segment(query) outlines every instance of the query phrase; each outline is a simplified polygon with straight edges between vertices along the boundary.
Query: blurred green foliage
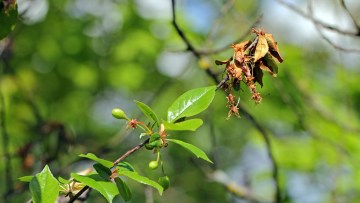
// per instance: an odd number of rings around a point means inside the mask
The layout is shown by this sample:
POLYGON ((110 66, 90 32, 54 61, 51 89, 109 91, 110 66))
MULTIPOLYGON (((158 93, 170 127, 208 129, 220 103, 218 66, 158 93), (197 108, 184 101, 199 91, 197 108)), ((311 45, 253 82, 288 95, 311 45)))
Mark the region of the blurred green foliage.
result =
MULTIPOLYGON (((25 0, 18 3, 22 8, 16 28, 9 36, 0 42, 1 47, 10 47, 0 51, 2 55, 0 86, 4 101, 5 123, 9 141, 8 148, 11 159, 11 171, 12 185, 6 184, 6 170, 3 129, 0 150, 0 194, 7 194, 7 202, 26 202, 30 197, 28 186, 16 180, 20 176, 37 174, 47 162, 54 175, 69 178, 69 174, 89 167, 91 163, 78 159, 78 154, 91 152, 109 160, 114 160, 140 142, 138 131, 125 130, 126 123, 112 118, 111 109, 118 107, 124 109, 129 117, 149 122, 137 108, 133 100, 139 100, 149 105, 165 120, 167 108, 173 100, 186 90, 214 84, 191 54, 182 52, 186 47, 171 25, 169 2, 135 1, 71 0, 61 1, 43 0, 44 17, 33 17, 41 11, 30 13, 37 6, 31 3, 25 8, 25 0)), ((305 48, 295 43, 288 42, 274 34, 285 61, 280 65, 277 79, 265 74, 263 88, 259 89, 264 98, 259 106, 250 101, 251 96, 245 86, 240 90, 241 102, 271 136, 272 149, 278 166, 283 198, 290 202, 355 202, 359 200, 360 179, 359 166, 360 144, 359 134, 360 112, 359 70, 343 64, 329 47, 322 45, 320 37, 305 48)), ((170 145, 163 154, 164 164, 172 185, 161 197, 154 191, 141 185, 129 183, 133 198, 132 202, 141 202, 153 198, 155 202, 173 202, 180 199, 184 202, 243 202, 213 177, 214 169, 225 172, 229 178, 228 182, 247 188, 252 196, 261 200, 271 200, 274 193, 270 164, 263 139, 258 130, 249 120, 245 114, 240 113, 240 119, 234 117, 227 121, 226 95, 219 91, 209 110, 201 114, 205 124, 195 133, 183 132, 170 135, 176 139, 180 138, 205 150, 217 164, 211 165, 197 160, 177 146, 170 145)), ((223 47, 242 35, 261 12, 261 1, 246 2, 235 1, 227 14, 222 14, 223 4, 216 1, 178 1, 178 22, 196 47, 203 50, 223 47), (209 11, 214 13, 208 18, 203 17, 209 11)), ((154 180, 161 175, 149 169, 147 164, 157 156, 142 150, 127 158, 136 168, 154 180)), ((213 65, 213 60, 230 58, 232 49, 221 53, 204 57, 213 71, 221 75, 223 67, 213 65)), ((92 192, 88 202, 105 202, 99 194, 92 192)), ((122 202, 118 196, 113 202, 122 202)), ((358 67, 357 62, 351 66, 358 67)), ((276 30, 280 33, 287 30, 276 30)))

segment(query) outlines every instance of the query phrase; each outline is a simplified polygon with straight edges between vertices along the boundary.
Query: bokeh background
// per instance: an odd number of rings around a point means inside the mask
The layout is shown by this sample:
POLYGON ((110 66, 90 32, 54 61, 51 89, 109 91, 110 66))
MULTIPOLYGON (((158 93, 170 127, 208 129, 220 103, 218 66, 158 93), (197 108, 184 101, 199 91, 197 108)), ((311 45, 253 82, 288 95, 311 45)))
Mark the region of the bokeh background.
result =
MULTIPOLYGON (((278 178, 283 202, 306 203, 333 202, 358 202, 360 198, 360 133, 360 66, 359 53, 360 37, 343 34, 329 30, 322 30, 324 35, 343 48, 356 50, 350 51, 340 50, 328 43, 316 28, 313 22, 274 0, 252 1, 220 0, 178 0, 176 4, 177 23, 197 50, 208 51, 226 47, 243 36, 243 40, 255 38, 248 30, 257 22, 256 27, 274 35, 284 59, 276 79, 264 74, 264 87, 259 89, 264 98, 261 104, 255 105, 246 87, 236 94, 241 96, 240 102, 250 115, 240 112, 241 118, 233 117, 227 121, 226 95, 219 91, 209 109, 200 115, 205 124, 197 131, 176 133, 171 135, 200 147, 214 160, 215 164, 211 165, 194 157, 179 147, 171 145, 162 151, 165 170, 171 181, 171 187, 161 197, 155 190, 128 180, 133 196, 132 202, 215 202, 273 202, 275 190, 272 163, 260 128, 265 130, 271 141, 271 148, 278 170, 278 178), (253 117, 258 125, 254 125, 253 117)), ((200 60, 186 50, 186 45, 172 25, 171 1, 143 0, 17 0, 20 18, 15 30, 8 37, 0 41, 1 65, 0 86, 4 100, 2 107, 4 111, 0 151, 0 192, 6 202, 25 202, 31 197, 27 184, 17 181, 18 177, 35 174, 47 163, 55 175, 69 178, 69 174, 90 167, 91 163, 78 157, 82 153, 90 152, 109 160, 114 160, 141 141, 139 137, 140 131, 125 129, 126 123, 115 119, 111 116, 111 109, 119 106, 131 117, 146 121, 132 100, 138 100, 148 104, 165 120, 168 105, 182 93, 191 89, 215 84, 204 68, 208 67, 221 78, 224 67, 214 65, 215 58, 223 60, 232 56, 234 50, 230 48, 216 54, 203 55, 200 60), (4 131, 8 140, 8 145, 4 144, 4 131), (6 158, 7 152, 10 157, 10 163, 6 158)), ((312 3, 314 16, 321 21, 344 30, 356 31, 351 18, 338 1, 321 0, 312 3)), ((161 174, 160 170, 154 171, 148 168, 147 164, 157 156, 144 148, 126 159, 141 173, 156 180, 161 174)), ((345 2, 355 20, 360 23, 360 1, 350 0, 345 2)), ((106 202, 100 194, 92 190, 87 202, 106 202)), ((307 11, 308 5, 305 1, 287 1, 303 12, 307 11)), ((119 197, 113 202, 122 202, 119 197)))

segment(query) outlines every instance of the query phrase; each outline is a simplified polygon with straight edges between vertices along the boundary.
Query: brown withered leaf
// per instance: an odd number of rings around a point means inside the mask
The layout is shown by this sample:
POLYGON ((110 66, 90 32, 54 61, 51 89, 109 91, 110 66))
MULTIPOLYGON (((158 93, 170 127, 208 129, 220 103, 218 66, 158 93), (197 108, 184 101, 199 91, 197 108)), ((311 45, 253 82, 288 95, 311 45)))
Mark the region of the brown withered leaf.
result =
POLYGON ((273 57, 270 53, 267 53, 259 63, 259 67, 263 70, 268 72, 274 77, 276 77, 278 72, 278 67, 273 57))
POLYGON ((233 47, 235 51, 245 50, 251 43, 251 42, 252 41, 248 40, 234 45, 231 46, 233 47))
POLYGON ((273 35, 271 34, 265 34, 265 37, 267 41, 269 47, 269 51, 276 59, 279 63, 283 62, 283 58, 281 56, 278 48, 277 43, 273 37, 273 35))
POLYGON ((263 80, 262 82, 263 74, 262 69, 260 68, 258 64, 260 63, 257 63, 257 66, 256 64, 253 70, 254 82, 258 82, 259 83, 262 88, 263 86, 263 80))
POLYGON ((228 63, 232 60, 234 59, 232 57, 226 60, 220 61, 222 60, 215 60, 215 64, 218 65, 223 65, 228 63))
POLYGON ((254 56, 254 62, 256 62, 263 57, 264 57, 269 50, 269 47, 266 39, 264 35, 258 35, 258 40, 255 51, 254 56))

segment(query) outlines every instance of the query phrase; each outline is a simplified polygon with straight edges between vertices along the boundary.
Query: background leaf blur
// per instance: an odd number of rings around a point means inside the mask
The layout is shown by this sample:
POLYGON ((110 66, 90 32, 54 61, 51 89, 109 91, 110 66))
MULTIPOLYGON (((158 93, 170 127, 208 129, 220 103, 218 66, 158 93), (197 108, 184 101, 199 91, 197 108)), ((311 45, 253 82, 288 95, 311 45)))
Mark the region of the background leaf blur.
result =
MULTIPOLYGON (((113 118, 110 111, 115 107, 121 107, 129 117, 151 122, 137 107, 133 100, 141 101, 149 106, 158 114, 158 118, 167 118, 167 109, 176 98, 188 90, 215 84, 206 73, 205 66, 221 76, 224 67, 214 65, 215 59, 228 59, 233 51, 230 47, 223 52, 203 56, 200 61, 190 53, 185 51, 186 47, 171 24, 171 1, 141 0, 132 1, 82 0, 18 0, 19 19, 15 28, 8 37, 0 41, 0 87, 3 100, 0 104, 2 114, 0 157, 0 193, 6 202, 24 202, 30 199, 28 184, 18 181, 18 177, 36 174, 48 163, 53 176, 68 178, 70 173, 88 168, 93 164, 89 159, 79 158, 78 154, 92 153, 108 160, 116 160, 119 155, 139 143, 139 131, 125 130, 126 123, 113 118)), ((264 88, 257 87, 263 98, 261 104, 255 106, 248 91, 241 83, 239 94, 241 98, 240 103, 270 135, 273 154, 279 170, 279 181, 284 202, 357 202, 360 197, 360 175, 359 171, 360 143, 360 85, 359 53, 335 50, 317 32, 313 24, 275 1, 229 1, 186 0, 177 2, 177 20, 193 45, 199 50, 213 50, 227 46, 246 33, 245 41, 253 36, 246 32, 262 13, 262 18, 257 26, 274 35, 284 61, 278 65, 277 79, 265 73, 262 81, 264 88)), ((210 165, 175 145, 169 145, 162 155, 167 174, 171 180, 171 186, 160 196, 157 191, 136 182, 126 181, 132 193, 132 202, 171 202, 181 198, 182 202, 253 202, 246 197, 265 202, 271 202, 275 190, 271 165, 261 133, 246 113, 240 112, 241 119, 234 117, 227 121, 226 95, 218 91, 209 109, 200 114, 203 124, 196 132, 181 132, 171 133, 171 138, 183 140, 197 146, 206 152, 214 163, 210 165), (232 193, 227 186, 231 182, 238 191, 248 191, 244 193, 232 193)), ((313 5, 317 18, 341 26, 339 19, 346 21, 350 18, 336 1, 320 0, 313 5)), ((155 155, 141 150, 126 159, 142 174, 154 181, 161 175, 148 168, 148 162, 154 159, 155 155)), ((346 47, 359 46, 359 39, 325 32, 346 47)), ((88 202, 105 202, 100 194, 91 192, 88 202)), ((354 0, 347 2, 352 11, 360 10, 360 3, 354 0)), ((297 1, 295 5, 301 8, 307 8, 305 2, 297 1)), ((123 202, 118 195, 112 202, 123 202)), ((344 27, 351 29, 352 23, 344 23, 344 27)), ((354 18, 360 22, 359 14, 354 12, 354 18)))

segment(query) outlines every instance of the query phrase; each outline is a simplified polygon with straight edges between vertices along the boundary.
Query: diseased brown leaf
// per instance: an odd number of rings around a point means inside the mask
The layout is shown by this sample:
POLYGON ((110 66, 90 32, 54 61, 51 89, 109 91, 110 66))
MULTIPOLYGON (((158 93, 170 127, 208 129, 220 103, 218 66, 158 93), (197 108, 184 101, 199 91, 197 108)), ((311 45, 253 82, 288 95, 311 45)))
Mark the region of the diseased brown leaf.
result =
POLYGON ((270 53, 267 53, 259 63, 259 67, 263 70, 268 72, 274 77, 276 77, 278 72, 278 67, 275 61, 270 53))
POLYGON ((262 88, 263 86, 263 80, 262 82, 263 74, 262 69, 258 66, 260 65, 255 65, 254 70, 253 68, 254 73, 253 74, 254 78, 254 82, 258 82, 262 88))
POLYGON ((271 34, 265 34, 265 37, 267 41, 269 47, 269 51, 276 59, 279 63, 283 62, 283 58, 281 56, 278 48, 277 43, 273 37, 273 35, 271 34))
POLYGON ((215 60, 215 64, 218 65, 223 65, 228 63, 232 60, 234 59, 232 57, 226 60, 220 61, 222 60, 215 60))
POLYGON ((251 43, 251 42, 252 41, 248 40, 234 45, 231 46, 233 47, 235 51, 245 50, 251 43))
POLYGON ((257 62, 260 58, 264 57, 269 50, 269 47, 266 39, 264 35, 258 35, 258 40, 255 51, 254 56, 254 62, 257 62))

